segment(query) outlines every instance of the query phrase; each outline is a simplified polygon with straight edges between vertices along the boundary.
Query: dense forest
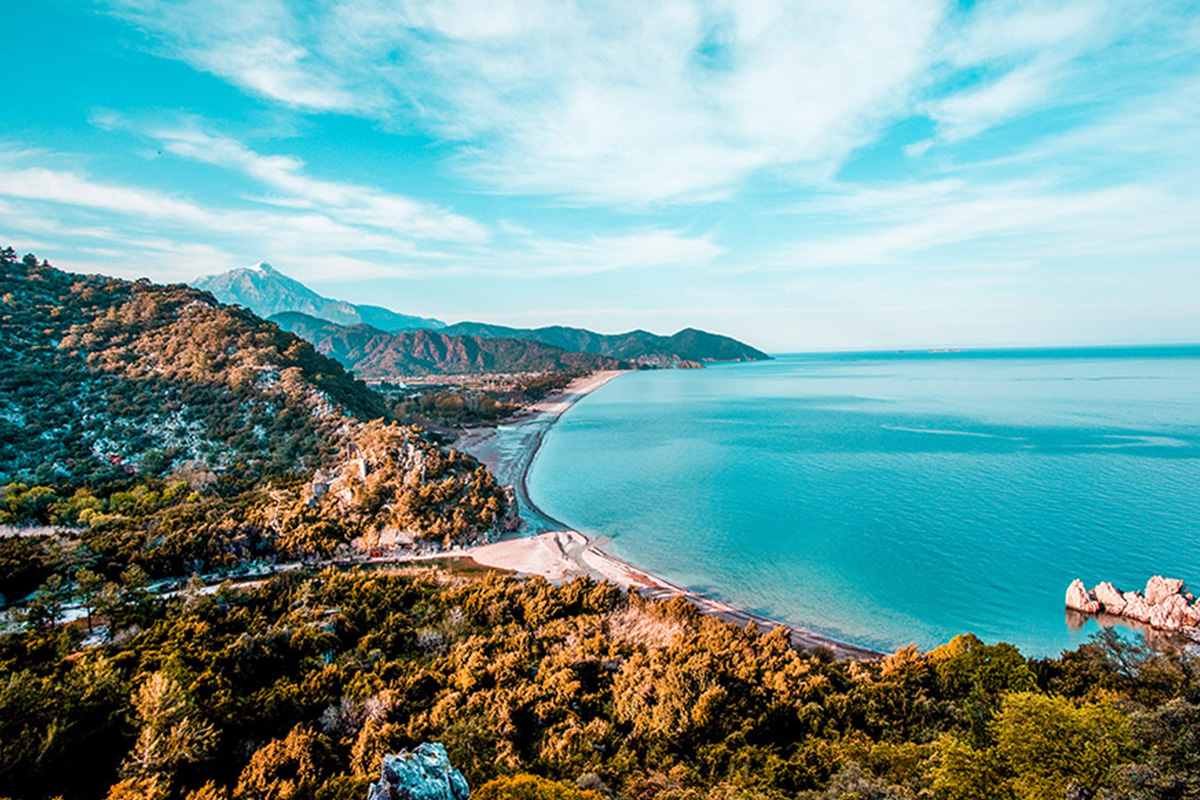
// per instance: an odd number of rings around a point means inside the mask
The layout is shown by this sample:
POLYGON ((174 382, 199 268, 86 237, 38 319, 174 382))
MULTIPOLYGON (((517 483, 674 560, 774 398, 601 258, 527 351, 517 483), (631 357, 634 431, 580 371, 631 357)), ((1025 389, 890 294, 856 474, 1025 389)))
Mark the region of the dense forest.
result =
POLYGON ((639 330, 616 334, 603 334, 584 329, 564 326, 550 326, 536 329, 518 328, 475 322, 462 322, 444 328, 444 332, 452 335, 528 339, 569 350, 600 355, 629 361, 639 365, 662 365, 687 361, 696 362, 751 361, 769 359, 767 354, 733 338, 692 328, 686 328, 670 336, 662 336, 639 330))
POLYGON ((164 599, 127 589, 95 615, 105 634, 87 640, 84 622, 56 627, 35 620, 27 631, 0 637, 0 794, 21 798, 362 799, 383 755, 425 741, 442 742, 477 794, 490 800, 682 800, 886 798, 1195 798, 1200 794, 1200 663, 1184 655, 1148 653, 1108 636, 1056 659, 1028 660, 1013 648, 962 636, 926 654, 909 647, 875 663, 833 662, 795 651, 781 632, 765 635, 702 616, 683 600, 657 604, 581 578, 560 587, 488 573, 478 577, 425 566, 403 574, 322 572, 277 577, 262 585, 203 592, 194 587, 164 599))
POLYGON ((270 317, 279 326, 313 343, 320 352, 336 360, 367 380, 392 380, 410 376, 593 370, 630 368, 630 363, 604 356, 571 351, 530 339, 512 338, 490 338, 467 335, 450 335, 438 330, 401 331, 390 334, 365 324, 346 326, 301 313, 287 312, 270 317))

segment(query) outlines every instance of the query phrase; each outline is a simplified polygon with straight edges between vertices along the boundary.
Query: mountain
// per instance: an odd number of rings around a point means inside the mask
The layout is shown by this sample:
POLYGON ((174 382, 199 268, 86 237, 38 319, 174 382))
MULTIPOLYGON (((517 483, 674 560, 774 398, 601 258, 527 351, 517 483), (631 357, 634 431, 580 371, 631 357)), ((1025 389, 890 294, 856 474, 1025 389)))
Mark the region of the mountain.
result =
POLYGON ((314 344, 319 352, 335 359, 364 379, 391 379, 406 376, 433 374, 504 373, 628 368, 628 363, 600 355, 569 351, 537 341, 525 339, 449 335, 441 331, 423 330, 391 334, 364 324, 345 326, 302 313, 287 312, 271 316, 272 322, 314 344))
POLYGON ((253 267, 239 268, 193 281, 192 286, 212 293, 222 303, 243 305, 264 318, 283 312, 299 312, 344 325, 367 324, 386 332, 416 329, 439 329, 445 326, 440 320, 401 314, 375 305, 359 305, 323 297, 296 280, 285 275, 263 261, 253 267))
POLYGON ((477 322, 462 322, 440 329, 443 333, 460 336, 519 338, 536 341, 567 350, 594 354, 648 365, 677 363, 681 361, 708 362, 750 361, 770 359, 768 355, 748 345, 729 337, 688 328, 668 337, 657 335, 641 330, 609 335, 573 327, 555 326, 532 329, 516 328, 477 322))

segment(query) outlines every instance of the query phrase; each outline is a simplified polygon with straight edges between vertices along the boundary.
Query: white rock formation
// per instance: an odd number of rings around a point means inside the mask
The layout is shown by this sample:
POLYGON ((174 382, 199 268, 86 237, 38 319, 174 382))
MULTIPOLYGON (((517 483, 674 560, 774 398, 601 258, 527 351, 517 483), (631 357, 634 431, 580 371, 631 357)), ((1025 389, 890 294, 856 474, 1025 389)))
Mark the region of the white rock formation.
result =
POLYGON ((1121 592, 1110 582, 1105 581, 1097 585, 1093 591, 1095 597, 1103 606, 1105 612, 1121 616, 1127 604, 1125 599, 1121 592))
POLYGON ((1146 623, 1150 623, 1152 609, 1140 592, 1136 591, 1125 592, 1123 596, 1126 601, 1126 606, 1123 612, 1124 616, 1146 623))
POLYGON ((1099 603, 1086 588, 1081 580, 1076 579, 1069 586, 1066 593, 1065 602, 1068 608, 1087 613, 1097 613, 1101 607, 1099 603))
POLYGON ((1156 605, 1166 598, 1180 593, 1184 582, 1180 579, 1169 579, 1159 575, 1155 575, 1148 580, 1144 594, 1147 604, 1156 605))
POLYGON ((1184 611, 1189 608, 1186 599, 1177 593, 1165 597, 1152 607, 1150 623, 1153 627, 1171 631, 1180 631, 1184 625, 1184 611))

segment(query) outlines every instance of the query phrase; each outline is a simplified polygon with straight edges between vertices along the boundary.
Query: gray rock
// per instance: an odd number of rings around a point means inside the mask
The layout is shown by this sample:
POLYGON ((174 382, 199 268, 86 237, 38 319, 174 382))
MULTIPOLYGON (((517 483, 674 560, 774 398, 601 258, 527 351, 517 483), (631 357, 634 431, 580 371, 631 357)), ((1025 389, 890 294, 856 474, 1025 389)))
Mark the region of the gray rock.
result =
POLYGON ((422 743, 412 751, 401 751, 398 755, 384 755, 380 779, 370 785, 367 800, 468 800, 470 792, 468 785, 461 772, 451 766, 444 746, 439 743, 422 743))

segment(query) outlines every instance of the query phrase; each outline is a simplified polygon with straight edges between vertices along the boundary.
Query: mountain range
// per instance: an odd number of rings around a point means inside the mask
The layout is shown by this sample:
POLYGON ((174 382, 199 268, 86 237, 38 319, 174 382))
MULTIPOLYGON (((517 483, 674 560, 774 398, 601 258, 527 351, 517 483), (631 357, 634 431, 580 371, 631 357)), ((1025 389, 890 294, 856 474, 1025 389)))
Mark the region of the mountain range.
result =
POLYGON ((533 329, 509 327, 477 322, 461 322, 442 329, 442 333, 490 338, 498 337, 528 339, 568 350, 627 360, 641 364, 672 364, 680 361, 715 362, 755 361, 770 359, 767 354, 732 338, 691 328, 684 329, 671 336, 662 336, 639 330, 616 334, 601 334, 585 329, 562 326, 552 326, 533 329))
POLYGON ((367 324, 386 332, 417 329, 437 329, 445 327, 445 323, 437 319, 401 314, 379 306, 354 304, 350 302, 323 297, 300 282, 280 272, 264 261, 253 266, 235 269, 222 273, 203 277, 192 282, 193 287, 209 292, 222 303, 242 305, 264 318, 283 312, 300 312, 344 325, 367 324))
POLYGON ((270 321, 312 343, 319 352, 336 360, 365 380, 386 380, 406 376, 440 374, 540 372, 629 368, 628 362, 596 354, 570 351, 531 339, 452 335, 436 330, 405 331, 389 333, 364 324, 345 326, 299 312, 285 312, 271 317, 270 321))
POLYGON ((667 337, 640 330, 607 335, 585 329, 563 326, 516 328, 479 322, 461 322, 448 326, 439 320, 397 313, 388 309, 326 298, 265 263, 198 279, 193 286, 208 291, 222 303, 243 305, 315 344, 318 349, 367 379, 388 379, 412 375, 493 372, 524 372, 709 363, 768 359, 769 355, 733 338, 689 328, 667 337))

